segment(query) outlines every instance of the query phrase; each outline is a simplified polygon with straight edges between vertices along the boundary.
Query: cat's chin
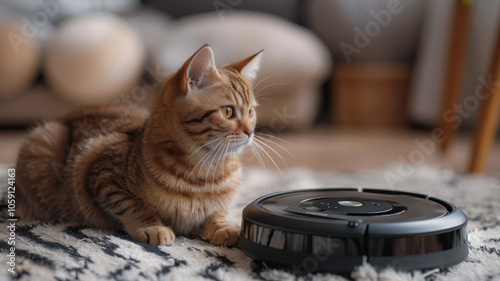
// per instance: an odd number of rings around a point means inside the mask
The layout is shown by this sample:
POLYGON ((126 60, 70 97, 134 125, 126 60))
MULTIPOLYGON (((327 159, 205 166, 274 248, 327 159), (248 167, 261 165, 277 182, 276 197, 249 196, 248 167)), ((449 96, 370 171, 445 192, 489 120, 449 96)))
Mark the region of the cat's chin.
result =
POLYGON ((244 149, 250 145, 252 141, 252 138, 239 142, 233 143, 231 148, 230 151, 231 154, 237 154, 235 155, 242 153, 244 149))

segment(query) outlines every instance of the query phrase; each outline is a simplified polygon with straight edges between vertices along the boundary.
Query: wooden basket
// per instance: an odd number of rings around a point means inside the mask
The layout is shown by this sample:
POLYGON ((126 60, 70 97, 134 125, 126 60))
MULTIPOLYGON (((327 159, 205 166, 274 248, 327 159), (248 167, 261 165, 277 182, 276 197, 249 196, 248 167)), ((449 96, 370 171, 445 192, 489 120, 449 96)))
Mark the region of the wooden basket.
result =
POLYGON ((411 68, 409 65, 393 64, 388 65, 368 64, 354 64, 350 65, 344 64, 342 65, 336 65, 333 74, 333 108, 332 117, 335 123, 341 125, 372 126, 403 126, 407 124, 407 104, 411 73, 411 68))

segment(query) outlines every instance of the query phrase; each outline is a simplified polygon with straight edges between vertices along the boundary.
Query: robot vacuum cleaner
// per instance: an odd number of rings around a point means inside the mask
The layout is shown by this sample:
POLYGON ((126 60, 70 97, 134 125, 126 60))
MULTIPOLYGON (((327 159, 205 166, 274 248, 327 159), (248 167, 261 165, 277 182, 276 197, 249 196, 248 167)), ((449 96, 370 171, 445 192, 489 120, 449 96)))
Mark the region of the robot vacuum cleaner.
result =
POLYGON ((298 190, 270 194, 259 198, 245 207, 242 214, 243 218, 239 245, 245 254, 253 258, 267 263, 284 265, 294 269, 312 272, 317 271, 339 273, 347 273, 366 262, 378 267, 390 266, 402 270, 411 270, 431 268, 443 268, 462 262, 468 256, 467 216, 459 209, 447 201, 422 194, 374 189, 335 189, 298 190))

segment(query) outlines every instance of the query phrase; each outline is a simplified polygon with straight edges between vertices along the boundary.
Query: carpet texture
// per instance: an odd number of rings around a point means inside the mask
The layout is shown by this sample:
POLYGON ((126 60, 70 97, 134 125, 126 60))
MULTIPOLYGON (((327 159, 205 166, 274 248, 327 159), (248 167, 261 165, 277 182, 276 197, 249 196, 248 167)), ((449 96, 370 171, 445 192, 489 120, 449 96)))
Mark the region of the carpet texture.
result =
MULTIPOLYGON (((245 169, 243 186, 236 203, 232 206, 229 220, 239 226, 242 208, 257 197, 271 192, 302 188, 335 187, 360 187, 383 188, 424 193, 451 201, 469 216, 468 232, 470 253, 466 261, 446 269, 409 272, 398 272, 391 268, 375 269, 366 263, 347 276, 320 273, 292 272, 288 269, 274 268, 245 256, 238 248, 215 247, 196 237, 178 237, 171 246, 152 246, 132 241, 125 233, 113 233, 63 224, 51 225, 35 222, 16 221, 15 238, 15 274, 8 272, 10 247, 8 243, 10 232, 7 228, 10 224, 3 214, 0 223, 0 280, 215 280, 378 280, 500 280, 500 178, 476 177, 459 175, 447 170, 426 166, 422 166, 409 170, 397 163, 385 169, 360 173, 338 172, 320 172, 302 169, 292 169, 280 174, 252 168, 245 169)), ((3 195, 7 187, 6 166, 0 166, 0 190, 3 195)), ((5 203, 4 195, 0 200, 5 203)), ((4 205, 2 213, 7 211, 4 205)))

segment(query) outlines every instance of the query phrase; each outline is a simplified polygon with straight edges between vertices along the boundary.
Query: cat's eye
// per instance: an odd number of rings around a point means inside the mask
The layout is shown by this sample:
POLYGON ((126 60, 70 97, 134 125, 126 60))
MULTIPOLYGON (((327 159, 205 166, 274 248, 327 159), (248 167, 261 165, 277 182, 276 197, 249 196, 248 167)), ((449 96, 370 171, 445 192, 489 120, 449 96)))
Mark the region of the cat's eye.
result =
POLYGON ((222 110, 223 116, 228 119, 229 119, 233 116, 234 112, 232 107, 230 106, 225 106, 220 110, 222 110))
POLYGON ((251 119, 252 118, 255 116, 255 109, 256 108, 252 107, 248 110, 248 115, 251 119))

